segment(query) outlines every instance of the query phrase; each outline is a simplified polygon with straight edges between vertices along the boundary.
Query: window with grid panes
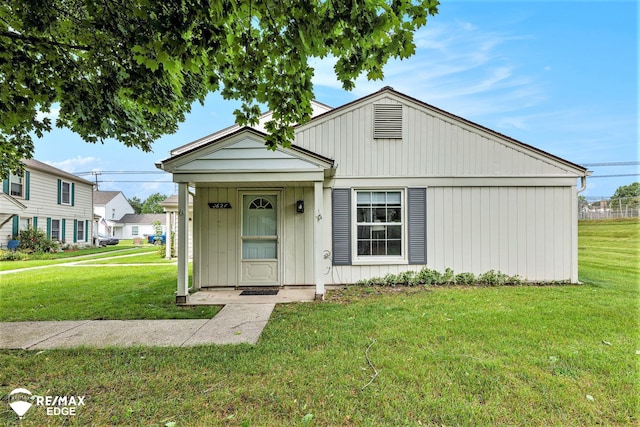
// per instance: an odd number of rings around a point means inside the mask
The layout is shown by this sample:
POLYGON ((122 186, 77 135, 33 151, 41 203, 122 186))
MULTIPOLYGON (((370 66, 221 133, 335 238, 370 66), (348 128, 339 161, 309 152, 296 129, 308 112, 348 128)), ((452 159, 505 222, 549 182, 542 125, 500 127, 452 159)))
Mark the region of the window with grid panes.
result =
POLYGON ((356 202, 357 216, 356 220, 357 234, 357 256, 402 256, 402 191, 356 191, 356 202))

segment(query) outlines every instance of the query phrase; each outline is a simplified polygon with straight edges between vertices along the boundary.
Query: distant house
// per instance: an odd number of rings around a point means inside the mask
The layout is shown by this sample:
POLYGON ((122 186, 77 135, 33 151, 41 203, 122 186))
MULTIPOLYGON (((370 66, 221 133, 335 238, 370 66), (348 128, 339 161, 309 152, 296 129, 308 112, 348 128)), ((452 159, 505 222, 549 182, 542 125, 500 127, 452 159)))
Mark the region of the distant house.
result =
POLYGON ((176 302, 188 302, 189 288, 314 285, 318 297, 324 296, 325 284, 347 284, 372 277, 430 268, 480 274, 494 269, 532 281, 578 281, 577 193, 584 189, 589 172, 583 167, 386 87, 377 92, 334 109, 320 107, 312 120, 296 127, 292 146, 266 150, 263 129, 233 126, 175 149, 157 166, 170 173, 178 188, 178 273, 176 302), (189 225, 193 222, 193 281, 190 287, 188 263, 189 225), (192 214, 188 206, 189 192, 195 192, 192 214))
POLYGON ((121 231, 119 238, 126 239, 142 238, 144 240, 147 236, 156 234, 156 227, 154 224, 156 221, 160 223, 160 227, 164 235, 166 220, 165 214, 125 214, 121 219, 116 222, 117 229, 121 231))
MULTIPOLYGON (((168 197, 160 203, 165 212, 165 223, 168 231, 167 235, 166 258, 172 258, 171 246, 177 249, 178 237, 178 195, 175 194, 168 197), (175 238, 174 242, 170 241, 175 238)), ((193 200, 191 195, 189 195, 188 200, 189 219, 188 242, 188 258, 191 259, 193 252, 192 238, 193 232, 193 224, 192 220, 193 216, 193 200)))
POLYGON ((93 226, 93 183, 57 168, 33 159, 23 160, 25 168, 24 174, 20 176, 11 174, 9 178, 3 180, 2 198, 0 196, 0 246, 5 247, 8 241, 18 235, 19 230, 34 227, 46 232, 49 238, 66 243, 84 246, 92 244, 93 226))
POLYGON ((125 214, 134 214, 135 212, 124 195, 121 191, 94 191, 94 198, 93 211, 99 218, 97 232, 103 235, 113 236, 119 238, 124 238, 123 233, 122 226, 117 223, 125 214))

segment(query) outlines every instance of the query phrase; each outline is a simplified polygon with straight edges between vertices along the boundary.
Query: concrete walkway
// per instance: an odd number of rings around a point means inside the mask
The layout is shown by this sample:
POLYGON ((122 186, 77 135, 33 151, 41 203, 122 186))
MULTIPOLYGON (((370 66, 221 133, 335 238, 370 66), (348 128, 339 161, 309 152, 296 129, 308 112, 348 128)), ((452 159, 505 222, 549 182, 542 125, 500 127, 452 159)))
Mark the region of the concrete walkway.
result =
POLYGON ((87 347, 102 348, 111 347, 148 346, 171 346, 184 347, 211 344, 238 344, 243 343, 256 344, 263 329, 266 325, 276 303, 231 303, 226 305, 213 319, 180 320, 102 320, 68 321, 12 322, 0 323, 0 349, 21 349, 36 350, 62 348, 87 347))
POLYGON ((182 347, 216 344, 256 344, 277 303, 308 302, 315 300, 315 287, 280 289, 276 295, 257 295, 241 296, 241 290, 231 289, 203 290, 190 295, 188 305, 225 305, 213 319, 133 320, 97 320, 10 322, 0 323, 0 349, 17 349, 36 350, 62 348, 89 347, 171 346, 182 347))

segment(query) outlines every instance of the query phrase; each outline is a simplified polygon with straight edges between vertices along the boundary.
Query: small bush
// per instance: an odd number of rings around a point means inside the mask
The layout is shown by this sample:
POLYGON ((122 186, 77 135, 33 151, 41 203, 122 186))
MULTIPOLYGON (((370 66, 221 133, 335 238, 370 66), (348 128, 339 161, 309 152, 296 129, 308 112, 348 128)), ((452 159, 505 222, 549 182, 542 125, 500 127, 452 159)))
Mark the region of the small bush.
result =
POLYGON ((16 261, 28 259, 29 255, 25 253, 18 251, 13 251, 3 250, 1 251, 0 252, 0 261, 16 261))
POLYGON ((475 283, 476 282, 476 278, 474 274, 472 273, 461 273, 456 275, 454 280, 455 284, 462 285, 471 285, 475 283))
POLYGON ((44 231, 34 228, 28 228, 19 232, 18 239, 20 242, 18 248, 20 251, 29 252, 44 253, 42 252, 56 251, 58 247, 58 243, 49 239, 44 231))
POLYGON ((495 270, 489 270, 489 271, 478 276, 478 283, 490 286, 495 286, 504 285, 508 280, 509 276, 503 273, 494 271, 495 270))
POLYGON ((510 276, 504 273, 497 271, 491 270, 476 277, 473 273, 466 272, 455 274, 453 270, 448 268, 442 273, 425 267, 418 272, 412 271, 402 272, 396 275, 389 273, 382 277, 375 277, 358 281, 355 285, 364 286, 415 286, 419 285, 430 286, 465 285, 465 286, 476 285, 494 286, 511 285, 521 285, 527 282, 519 276, 510 276))
POLYGON ((418 272, 417 279, 419 284, 426 285, 433 285, 440 284, 442 279, 442 274, 436 270, 433 270, 425 267, 418 272))

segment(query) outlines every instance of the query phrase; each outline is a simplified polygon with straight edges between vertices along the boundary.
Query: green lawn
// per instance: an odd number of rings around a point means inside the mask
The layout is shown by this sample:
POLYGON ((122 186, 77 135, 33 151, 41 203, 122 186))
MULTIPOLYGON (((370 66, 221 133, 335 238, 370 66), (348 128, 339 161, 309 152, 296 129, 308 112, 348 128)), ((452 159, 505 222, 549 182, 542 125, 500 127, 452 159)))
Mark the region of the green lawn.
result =
MULTIPOLYGON (((75 417, 48 418, 42 409, 29 411, 22 425, 177 425, 412 425, 535 425, 540 426, 639 425, 639 329, 639 250, 640 224, 636 221, 580 222, 580 277, 584 285, 538 287, 528 286, 506 287, 407 289, 352 288, 331 293, 328 302, 278 305, 257 346, 206 346, 194 348, 77 349, 38 352, 10 351, 0 352, 0 393, 5 395, 15 387, 24 387, 37 394, 85 394, 86 402, 75 417)), ((139 282, 156 282, 158 293, 165 282, 171 298, 175 283, 175 267, 160 265, 158 275, 144 275, 145 267, 125 267, 139 282)), ((7 406, 0 410, 0 423, 14 425, 17 417, 7 406)), ((16 316, 31 316, 18 309, 16 316)))
POLYGON ((50 265, 54 265, 91 259, 97 259, 140 252, 149 253, 157 253, 157 248, 150 245, 146 246, 119 245, 113 246, 82 249, 75 251, 71 251, 48 254, 35 254, 29 255, 29 259, 17 261, 0 261, 0 271, 5 271, 50 265))

